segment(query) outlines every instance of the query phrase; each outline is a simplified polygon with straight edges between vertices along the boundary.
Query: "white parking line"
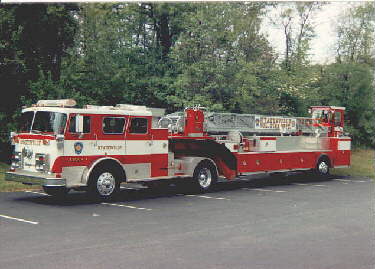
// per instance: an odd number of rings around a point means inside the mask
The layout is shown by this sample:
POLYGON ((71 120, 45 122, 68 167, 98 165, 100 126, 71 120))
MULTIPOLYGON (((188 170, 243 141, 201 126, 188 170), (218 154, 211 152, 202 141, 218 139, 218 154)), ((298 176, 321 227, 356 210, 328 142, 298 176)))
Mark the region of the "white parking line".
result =
POLYGON ((287 191, 281 190, 274 190, 270 189, 256 188, 240 188, 243 190, 258 191, 266 192, 270 192, 283 193, 287 191))
POLYGON ((351 182, 351 180, 337 179, 333 179, 334 181, 345 182, 351 182))
POLYGON ((293 185, 306 186, 322 187, 327 187, 327 185, 319 184, 313 184, 299 183, 292 183, 293 185))
POLYGON ((25 191, 23 192, 37 194, 46 196, 50 196, 48 194, 40 192, 32 191, 25 191))
POLYGON ((151 211, 152 209, 147 208, 139 207, 128 205, 121 204, 109 203, 104 203, 104 202, 100 204, 105 205, 107 205, 120 207, 124 207, 132 209, 136 209, 141 210, 151 211))
POLYGON ((186 194, 188 195, 184 195, 190 197, 195 197, 207 199, 211 199, 222 200, 230 200, 229 198, 219 197, 215 197, 204 195, 198 195, 186 194))
POLYGON ((0 215, 0 217, 7 219, 14 220, 21 222, 23 222, 36 225, 37 224, 39 224, 39 222, 31 221, 19 218, 9 216, 5 215, 0 215))
POLYGON ((352 180, 338 179, 332 179, 335 181, 344 182, 348 183, 351 182, 356 182, 363 183, 368 182, 370 181, 360 180, 352 180))

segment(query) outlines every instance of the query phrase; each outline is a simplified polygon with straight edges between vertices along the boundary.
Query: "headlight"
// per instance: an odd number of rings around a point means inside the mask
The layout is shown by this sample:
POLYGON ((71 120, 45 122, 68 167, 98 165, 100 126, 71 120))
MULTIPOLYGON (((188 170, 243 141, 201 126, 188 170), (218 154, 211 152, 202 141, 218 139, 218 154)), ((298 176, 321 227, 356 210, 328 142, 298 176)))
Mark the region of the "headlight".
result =
POLYGON ((35 156, 35 169, 39 171, 44 171, 48 170, 47 163, 47 156, 46 154, 36 153, 35 156))
POLYGON ((12 158, 11 169, 20 168, 21 164, 21 152, 15 152, 12 156, 12 158))

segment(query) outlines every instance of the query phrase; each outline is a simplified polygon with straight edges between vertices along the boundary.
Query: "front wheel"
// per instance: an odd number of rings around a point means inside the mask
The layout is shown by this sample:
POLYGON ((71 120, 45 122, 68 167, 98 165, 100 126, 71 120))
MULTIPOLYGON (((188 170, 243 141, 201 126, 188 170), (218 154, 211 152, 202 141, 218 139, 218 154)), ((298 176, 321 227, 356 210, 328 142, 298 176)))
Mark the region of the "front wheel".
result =
POLYGON ((59 198, 64 198, 68 193, 69 191, 70 190, 65 187, 55 187, 43 186, 43 189, 45 193, 54 197, 59 198))
POLYGON ((199 163, 195 169, 194 171, 193 180, 195 185, 200 192, 205 192, 213 188, 211 187, 216 183, 217 179, 217 172, 215 166, 209 161, 204 161, 200 163, 199 163))
POLYGON ((104 199, 111 199, 115 197, 118 193, 120 189, 120 183, 119 174, 116 170, 109 167, 98 167, 92 172, 88 186, 88 191, 91 197, 95 198, 104 199))

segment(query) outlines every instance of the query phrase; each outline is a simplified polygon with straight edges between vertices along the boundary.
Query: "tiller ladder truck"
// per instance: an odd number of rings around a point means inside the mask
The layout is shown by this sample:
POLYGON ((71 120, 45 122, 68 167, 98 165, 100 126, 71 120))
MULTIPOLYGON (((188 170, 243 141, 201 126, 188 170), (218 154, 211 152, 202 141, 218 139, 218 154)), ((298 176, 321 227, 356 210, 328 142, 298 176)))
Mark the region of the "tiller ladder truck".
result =
POLYGON ((87 105, 82 108, 75 108, 76 102, 70 99, 63 100, 42 100, 31 107, 23 108, 20 127, 17 133, 10 133, 14 149, 10 171, 6 173, 6 180, 41 185, 47 194, 59 196, 64 195, 71 189, 88 191, 93 196, 104 199, 110 199, 118 193, 122 182, 151 184, 155 181, 166 181, 172 179, 181 179, 188 180, 200 191, 208 191, 217 181, 219 177, 228 180, 259 173, 285 172, 297 170, 314 170, 318 175, 327 176, 330 168, 346 167, 350 166, 351 139, 344 134, 344 114, 345 108, 332 106, 311 106, 311 117, 291 117, 209 112, 200 107, 189 107, 183 111, 164 116, 164 110, 142 106, 119 104, 115 106, 101 106, 87 105))

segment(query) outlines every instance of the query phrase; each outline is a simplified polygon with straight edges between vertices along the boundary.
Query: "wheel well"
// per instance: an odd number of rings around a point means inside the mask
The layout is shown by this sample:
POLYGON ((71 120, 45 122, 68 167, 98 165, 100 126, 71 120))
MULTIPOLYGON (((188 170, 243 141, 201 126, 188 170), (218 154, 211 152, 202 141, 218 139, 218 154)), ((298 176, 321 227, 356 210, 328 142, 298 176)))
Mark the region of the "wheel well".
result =
POLYGON ((323 154, 322 156, 321 154, 317 160, 316 165, 320 162, 318 161, 324 160, 328 162, 328 165, 331 169, 332 167, 331 161, 328 155, 323 154))
POLYGON ((206 163, 210 165, 214 168, 216 175, 217 178, 219 174, 218 173, 218 169, 214 161, 210 159, 205 159, 201 161, 195 166, 197 167, 201 165, 207 164, 206 163))
POLYGON ((237 160, 233 153, 224 145, 211 140, 183 140, 179 141, 171 141, 170 146, 170 150, 175 153, 175 156, 191 156, 207 158, 214 160, 219 159, 223 161, 228 168, 232 170, 236 170, 237 164, 237 160))
POLYGON ((101 168, 108 167, 116 169, 121 177, 121 181, 126 181, 126 174, 123 168, 117 160, 111 159, 105 159, 93 164, 95 165, 93 165, 91 168, 88 177, 88 181, 90 178, 90 177, 95 170, 101 168))

